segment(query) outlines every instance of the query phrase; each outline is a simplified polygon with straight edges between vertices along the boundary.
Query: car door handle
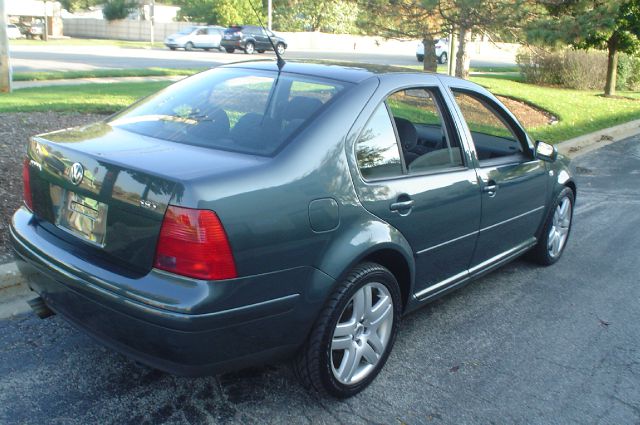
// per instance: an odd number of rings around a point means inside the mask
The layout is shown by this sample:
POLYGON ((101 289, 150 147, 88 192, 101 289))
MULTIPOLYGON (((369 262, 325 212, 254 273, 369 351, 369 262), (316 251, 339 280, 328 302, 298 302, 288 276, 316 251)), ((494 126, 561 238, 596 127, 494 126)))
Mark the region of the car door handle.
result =
POLYGON ((414 203, 414 201, 410 199, 410 200, 395 202, 390 205, 390 210, 393 211, 402 211, 411 209, 414 203))

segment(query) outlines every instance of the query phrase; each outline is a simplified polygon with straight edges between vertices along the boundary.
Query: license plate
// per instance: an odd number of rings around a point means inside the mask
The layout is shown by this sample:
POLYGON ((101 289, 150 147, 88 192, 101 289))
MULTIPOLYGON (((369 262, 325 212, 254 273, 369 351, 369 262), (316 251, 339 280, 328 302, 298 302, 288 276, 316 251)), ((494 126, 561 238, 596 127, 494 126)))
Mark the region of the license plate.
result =
POLYGON ((106 231, 107 205, 103 203, 93 199, 62 188, 51 184, 51 197, 56 219, 56 225, 60 228, 72 234, 101 247, 104 246, 106 231))

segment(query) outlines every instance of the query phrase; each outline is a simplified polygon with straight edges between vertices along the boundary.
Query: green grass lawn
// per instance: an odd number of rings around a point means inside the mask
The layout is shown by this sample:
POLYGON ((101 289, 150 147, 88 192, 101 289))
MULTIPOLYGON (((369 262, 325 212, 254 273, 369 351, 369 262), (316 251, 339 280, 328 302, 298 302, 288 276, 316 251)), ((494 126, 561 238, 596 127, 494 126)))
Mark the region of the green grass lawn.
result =
POLYGON ((167 86, 171 82, 144 82, 139 83, 86 84, 73 86, 55 86, 19 89, 9 94, 0 94, 0 112, 19 112, 42 111, 99 113, 113 113, 129 105, 138 99, 155 92, 167 86))
POLYGON ((33 81, 65 79, 94 78, 119 77, 158 76, 185 76, 192 75, 208 68, 193 68, 179 69, 151 67, 153 68, 129 69, 104 69, 76 71, 54 71, 32 72, 21 72, 13 74, 13 81, 33 81))
POLYGON ((608 98, 601 96, 601 92, 584 91, 537 86, 509 80, 478 76, 469 78, 475 82, 484 86, 494 93, 530 103, 550 112, 560 120, 557 124, 527 129, 532 138, 549 141, 555 143, 640 118, 640 101, 636 100, 620 98, 608 98))
POLYGON ((10 45, 36 45, 75 46, 111 46, 127 48, 161 48, 165 47, 162 41, 157 41, 151 46, 150 42, 130 41, 121 40, 101 39, 68 38, 67 38, 62 39, 50 39, 46 42, 41 40, 22 39, 10 40, 10 45))
MULTIPOLYGON (((494 93, 525 101, 550 112, 560 119, 557 124, 528 129, 532 137, 554 143, 632 120, 640 118, 640 93, 620 93, 637 99, 601 97, 599 92, 582 91, 536 86, 506 79, 483 76, 473 76, 471 80, 486 87, 494 93)), ((57 86, 21 89, 9 94, 0 94, 0 112, 17 112, 42 111, 112 113, 132 103, 136 100, 166 87, 171 82, 144 82, 135 83, 88 84, 71 86, 57 86)))

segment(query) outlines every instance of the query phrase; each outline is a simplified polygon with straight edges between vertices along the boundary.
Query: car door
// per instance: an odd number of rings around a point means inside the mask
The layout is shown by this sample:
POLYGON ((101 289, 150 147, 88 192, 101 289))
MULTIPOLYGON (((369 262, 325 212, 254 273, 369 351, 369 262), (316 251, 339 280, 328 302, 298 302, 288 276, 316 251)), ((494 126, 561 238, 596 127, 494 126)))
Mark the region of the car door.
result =
POLYGON ((222 33, 221 30, 217 28, 209 27, 207 30, 208 34, 207 47, 212 48, 219 48, 222 37, 222 33))
POLYGON ((207 28, 199 28, 195 33, 192 39, 195 47, 202 48, 209 47, 208 43, 209 41, 208 33, 207 32, 207 28))
POLYGON ((535 235, 543 217, 546 197, 546 165, 541 161, 536 159, 525 132, 511 115, 501 105, 488 95, 470 89, 452 88, 452 93, 457 105, 458 110, 465 122, 463 137, 467 137, 475 153, 478 177, 482 190, 482 215, 477 245, 471 265, 471 271, 478 270, 529 247, 535 242, 535 235))
POLYGON ((376 108, 355 143, 355 157, 360 174, 356 184, 359 197, 365 208, 400 231, 414 250, 416 268, 414 294, 418 299, 425 299, 440 292, 465 277, 474 251, 480 220, 480 189, 474 168, 468 166, 467 152, 453 130, 448 108, 437 82, 429 85, 416 86, 390 93, 376 108))

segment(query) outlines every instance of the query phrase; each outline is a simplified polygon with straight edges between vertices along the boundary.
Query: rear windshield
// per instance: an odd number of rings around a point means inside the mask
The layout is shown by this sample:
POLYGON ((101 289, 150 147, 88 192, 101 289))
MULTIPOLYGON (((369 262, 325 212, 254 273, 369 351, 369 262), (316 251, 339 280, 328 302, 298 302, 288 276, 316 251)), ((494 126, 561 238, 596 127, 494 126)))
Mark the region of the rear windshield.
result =
POLYGON ((115 116, 109 121, 110 125, 143 135, 175 142, 265 156, 273 156, 294 133, 312 119, 346 87, 347 83, 311 78, 293 74, 257 71, 220 68, 204 72, 181 81, 147 98, 115 116))

